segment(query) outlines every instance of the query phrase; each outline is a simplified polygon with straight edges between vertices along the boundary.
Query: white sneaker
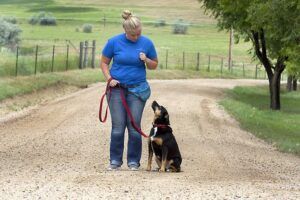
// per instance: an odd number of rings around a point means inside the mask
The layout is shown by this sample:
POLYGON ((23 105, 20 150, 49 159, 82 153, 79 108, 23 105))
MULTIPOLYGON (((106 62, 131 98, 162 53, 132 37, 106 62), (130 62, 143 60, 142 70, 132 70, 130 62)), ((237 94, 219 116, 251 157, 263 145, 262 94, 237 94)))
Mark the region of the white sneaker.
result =
POLYGON ((131 166, 129 166, 129 169, 132 171, 138 171, 139 169, 140 168, 134 165, 131 166))
POLYGON ((117 165, 109 165, 109 168, 108 166, 107 170, 112 171, 116 171, 120 169, 121 167, 117 165))

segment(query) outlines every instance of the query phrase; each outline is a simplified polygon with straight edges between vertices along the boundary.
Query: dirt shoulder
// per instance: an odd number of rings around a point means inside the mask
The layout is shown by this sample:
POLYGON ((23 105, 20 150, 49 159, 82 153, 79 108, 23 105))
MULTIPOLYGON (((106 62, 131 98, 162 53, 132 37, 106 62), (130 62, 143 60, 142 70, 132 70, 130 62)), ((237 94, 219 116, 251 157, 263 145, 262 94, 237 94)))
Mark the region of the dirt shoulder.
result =
POLYGON ((281 153, 265 142, 240 129, 239 124, 220 107, 217 102, 223 95, 223 89, 233 87, 237 85, 253 85, 266 83, 264 81, 244 80, 230 80, 199 79, 193 80, 150 81, 152 89, 152 95, 145 108, 142 127, 145 132, 150 131, 153 114, 150 104, 154 99, 168 109, 173 130, 183 157, 182 173, 161 173, 145 171, 147 160, 147 141, 143 138, 143 151, 140 171, 134 172, 128 170, 126 164, 126 147, 124 153, 124 164, 121 171, 111 172, 106 170, 109 160, 110 118, 106 124, 100 124, 98 118, 99 98, 104 89, 104 83, 94 85, 86 89, 69 94, 54 100, 47 101, 24 114, 19 119, 18 114, 0 123, 0 154, 1 158, 0 169, 0 196, 5 199, 17 198, 70 199, 84 198, 89 199, 248 199, 300 199, 300 158, 289 154, 281 153))

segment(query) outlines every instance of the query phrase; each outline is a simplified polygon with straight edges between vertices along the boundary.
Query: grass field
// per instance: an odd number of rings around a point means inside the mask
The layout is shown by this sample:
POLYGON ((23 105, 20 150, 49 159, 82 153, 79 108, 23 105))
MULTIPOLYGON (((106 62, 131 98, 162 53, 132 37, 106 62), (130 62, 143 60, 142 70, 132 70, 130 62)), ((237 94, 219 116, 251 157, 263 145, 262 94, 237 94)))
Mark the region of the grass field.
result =
MULTIPOLYGON (((160 1, 156 0, 149 2, 144 0, 137 2, 132 0, 126 1, 106 1, 100 0, 96 1, 88 0, 83 2, 78 0, 73 1, 67 0, 45 1, 47 0, 2 0, 0 3, 0 13, 4 16, 14 16, 18 19, 18 24, 22 30, 20 46, 24 49, 32 49, 31 54, 24 55, 22 50, 18 53, 27 61, 21 63, 22 67, 19 74, 24 75, 32 74, 35 62, 35 54, 34 50, 38 44, 40 48, 51 49, 53 45, 60 46, 61 49, 66 49, 67 44, 71 44, 70 49, 74 53, 71 55, 73 60, 78 60, 79 41, 91 40, 96 40, 97 45, 97 54, 100 55, 102 47, 110 37, 123 32, 120 15, 124 9, 129 9, 133 11, 141 17, 143 24, 143 34, 152 39, 156 47, 161 68, 168 66, 169 68, 178 69, 182 68, 183 58, 183 51, 185 55, 185 68, 190 69, 194 69, 197 64, 197 52, 201 54, 200 60, 202 68, 207 68, 208 62, 208 55, 212 55, 212 67, 219 68, 223 56, 225 66, 227 62, 229 34, 223 31, 218 31, 215 20, 206 15, 198 2, 194 0, 185 0, 180 2, 173 0, 166 0, 160 1), (32 25, 28 24, 28 19, 41 11, 51 12, 57 19, 57 26, 46 26, 32 25), (191 24, 188 29, 188 33, 184 35, 172 34, 174 20, 181 19, 191 24), (86 22, 93 25, 93 33, 88 33, 78 32, 86 22), (155 27, 154 23, 160 19, 166 20, 167 25, 162 27, 155 27), (104 16, 106 20, 105 25, 103 22, 104 16), (168 61, 166 59, 168 50, 168 61)), ((15 74, 16 69, 16 54, 14 51, 11 55, 0 53, 0 76, 11 76, 15 74)), ((246 51, 250 49, 250 44, 241 42, 233 47, 233 61, 241 66, 243 62, 248 63, 252 61, 250 56, 246 51)), ((48 61, 42 61, 47 63, 51 63, 51 51, 47 50, 47 56, 40 52, 38 54, 45 58, 48 57, 48 61)), ((43 72, 47 69, 38 58, 38 72, 43 72)), ((64 68, 65 62, 62 57, 61 62, 56 61, 57 69, 64 68)), ((250 71, 248 77, 252 77, 253 71, 255 63, 247 70, 250 71)), ((75 68, 79 65, 74 63, 70 68, 75 68)), ((60 53, 65 56, 66 52, 60 53)))
POLYGON ((101 0, 87 0, 83 1, 79 0, 1 0, 0 4, 2 13, 5 15, 15 15, 20 18, 25 18, 29 17, 34 13, 42 10, 54 13, 57 18, 70 20, 93 21, 100 21, 104 15, 115 22, 119 22, 121 12, 125 9, 129 9, 133 11, 145 21, 161 18, 161 19, 165 19, 170 22, 175 19, 182 18, 194 23, 214 23, 214 20, 204 14, 201 9, 201 5, 195 0, 184 0, 180 1, 172 0, 157 0, 149 1, 143 0, 139 1, 127 0, 128 1, 114 0, 109 1, 101 0))
MULTIPOLYGON (((255 78, 255 65, 245 65, 245 70, 243 73, 242 66, 243 62, 247 63, 251 62, 251 58, 247 51, 250 47, 250 44, 241 42, 233 47, 233 59, 236 66, 232 72, 226 71, 229 38, 229 34, 223 31, 218 31, 215 20, 204 14, 204 12, 197 0, 185 0, 181 1, 169 0, 137 1, 130 0, 126 1, 116 0, 112 1, 96 0, 85 0, 85 1, 73 0, 0 0, 0 14, 6 16, 15 16, 18 20, 18 24, 23 31, 21 37, 22 41, 19 53, 18 70, 16 70, 16 53, 1 52, 0 57, 0 77, 19 75, 27 75, 35 73, 35 53, 36 45, 39 45, 39 51, 37 61, 37 73, 49 72, 52 64, 52 46, 56 44, 56 51, 54 65, 54 71, 60 71, 66 68, 66 50, 67 40, 71 41, 70 50, 70 69, 78 68, 78 56, 79 42, 86 40, 96 40, 97 44, 97 53, 100 55, 102 47, 111 36, 123 32, 121 25, 121 12, 125 9, 130 9, 140 16, 144 23, 143 34, 151 38, 155 44, 158 53, 159 65, 160 68, 176 69, 197 69, 197 53, 200 53, 199 60, 199 68, 203 71, 210 71, 214 74, 220 74, 222 58, 224 63, 224 74, 231 76, 255 78), (41 11, 52 12, 57 19, 57 26, 47 26, 31 25, 27 22, 30 17, 41 11), (177 35, 172 33, 172 23, 179 18, 183 19, 191 24, 186 35, 177 35), (80 28, 85 23, 89 23, 94 25, 93 32, 88 34, 81 32, 76 32, 76 28, 80 28), (161 27, 155 27, 154 22, 159 19, 165 19, 168 25, 161 27), (107 20, 104 27, 103 19, 104 15, 107 20)), ((263 78, 265 73, 259 73, 258 78, 263 78)), ((99 64, 99 59, 97 59, 96 66, 99 64)))
MULTIPOLYGON (((0 14, 6 16, 16 16, 22 31, 22 41, 21 45, 29 46, 38 44, 49 45, 56 43, 65 44, 65 40, 70 40, 77 46, 79 41, 88 40, 96 40, 98 44, 98 50, 100 50, 108 38, 123 31, 122 29, 120 16, 123 9, 130 9, 140 16, 144 25, 143 34, 149 36, 154 42, 158 50, 163 49, 168 49, 171 51, 179 51, 200 52, 203 54, 209 54, 227 56, 229 36, 227 32, 218 32, 216 25, 216 21, 205 14, 199 3, 195 0, 186 0, 182 1, 168 0, 159 1, 155 0, 150 2, 144 0, 136 2, 132 0, 124 1, 108 1, 100 0, 96 1, 88 0, 83 2, 78 0, 73 1, 67 0, 9 0, 1 0, 0 5, 0 14), (30 17, 41 11, 52 12, 58 21, 58 25, 53 27, 35 26, 30 25, 26 22, 30 17), (191 24, 187 35, 176 35, 172 34, 172 28, 171 24, 176 20, 181 18, 191 24), (89 34, 75 31, 76 27, 80 27, 85 23, 89 23, 94 25, 93 33, 89 34), (158 19, 164 19, 169 25, 162 27, 154 27, 153 24, 158 19), (104 28, 103 19, 104 15, 107 21, 104 28)), ((247 51, 250 47, 250 44, 242 43, 234 46, 233 53, 236 60, 250 61, 247 51)))
POLYGON ((280 150, 286 152, 291 152, 300 155, 300 92, 286 92, 284 88, 282 88, 281 99, 282 107, 281 111, 270 111, 269 106, 269 98, 268 87, 237 87, 232 90, 227 90, 227 98, 220 103, 240 122, 242 128, 247 130, 277 147, 280 150))
MULTIPOLYGON (((9 98, 16 96, 25 94, 40 90, 51 86, 57 84, 63 84, 72 85, 81 88, 93 83, 105 80, 102 73, 100 69, 85 69, 83 70, 72 70, 65 72, 45 73, 34 76, 22 76, 15 78, 4 78, 0 79, 0 101, 9 98)), ((147 70, 147 79, 177 79, 200 78, 217 78, 221 77, 220 73, 203 71, 183 70, 156 70, 147 70)), ((222 78, 234 78, 234 76, 229 73, 224 73, 222 78)))

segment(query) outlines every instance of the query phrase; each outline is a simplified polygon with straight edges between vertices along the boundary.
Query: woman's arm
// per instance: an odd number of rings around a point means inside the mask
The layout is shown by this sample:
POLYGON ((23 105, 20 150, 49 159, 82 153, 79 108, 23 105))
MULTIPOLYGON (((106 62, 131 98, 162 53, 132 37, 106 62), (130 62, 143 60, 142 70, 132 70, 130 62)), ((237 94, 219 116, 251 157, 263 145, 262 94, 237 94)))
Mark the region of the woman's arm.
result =
POLYGON ((144 61, 148 69, 156 69, 158 64, 158 62, 157 58, 150 60, 152 59, 147 58, 145 54, 144 53, 140 53, 140 59, 144 61))
POLYGON ((109 80, 111 77, 109 71, 109 66, 111 59, 106 57, 107 56, 103 56, 102 54, 101 58, 100 67, 104 76, 105 76, 106 80, 109 80))
MULTIPOLYGON (((105 77, 107 81, 111 78, 112 78, 109 72, 109 66, 111 59, 106 57, 107 56, 103 56, 102 54, 100 65, 100 69, 101 67, 102 72, 105 77)), ((110 86, 113 87, 117 85, 120 82, 114 79, 113 78, 110 82, 110 86)))
POLYGON ((148 69, 156 69, 158 64, 158 62, 157 58, 156 58, 152 60, 148 58, 146 58, 145 62, 148 69))

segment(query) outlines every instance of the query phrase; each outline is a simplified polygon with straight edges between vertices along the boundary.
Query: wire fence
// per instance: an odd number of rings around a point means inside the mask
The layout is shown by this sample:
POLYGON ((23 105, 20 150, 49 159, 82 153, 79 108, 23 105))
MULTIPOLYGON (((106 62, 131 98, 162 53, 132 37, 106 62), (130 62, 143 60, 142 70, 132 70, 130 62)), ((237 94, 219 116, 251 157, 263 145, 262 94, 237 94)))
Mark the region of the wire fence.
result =
MULTIPOLYGON (((94 41, 90 42, 86 41, 80 43, 77 48, 74 44, 61 45, 45 46, 38 45, 29 47, 18 46, 14 53, 10 52, 2 52, 0 55, 0 77, 19 76, 34 75, 38 73, 42 73, 64 71, 75 69, 83 69, 88 67, 93 68, 99 66, 100 56, 96 56, 96 42, 94 41)), ((193 70, 200 72, 219 74, 220 76, 259 79, 266 79, 267 77, 266 73, 262 65, 257 63, 238 62, 234 61, 229 65, 227 56, 225 57, 214 55, 201 54, 200 52, 192 52, 164 49, 158 49, 159 69, 193 70)), ((288 78, 283 73, 282 78, 288 78)))
POLYGON ((23 46, 17 46, 14 52, 8 51, 2 51, 0 55, 0 77, 15 76, 22 76, 31 75, 39 73, 54 72, 65 71, 75 69, 81 69, 89 67, 95 68, 99 61, 95 59, 96 46, 96 42, 94 41, 89 46, 88 40, 84 42, 80 42, 78 49, 74 44, 60 45, 40 45, 21 47, 23 46))
MULTIPOLYGON (((167 49, 165 50, 158 50, 159 58, 159 68, 162 69, 192 70, 201 72, 218 74, 225 77, 234 77, 254 79, 267 79, 267 75, 265 69, 260 63, 256 62, 251 63, 247 62, 236 61, 232 60, 230 66, 228 61, 228 57, 226 57, 215 55, 202 54, 198 52, 176 51, 167 49)), ((282 79, 287 78, 285 73, 282 74, 282 79)))

